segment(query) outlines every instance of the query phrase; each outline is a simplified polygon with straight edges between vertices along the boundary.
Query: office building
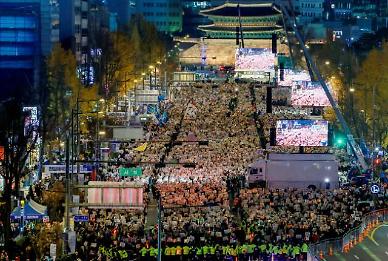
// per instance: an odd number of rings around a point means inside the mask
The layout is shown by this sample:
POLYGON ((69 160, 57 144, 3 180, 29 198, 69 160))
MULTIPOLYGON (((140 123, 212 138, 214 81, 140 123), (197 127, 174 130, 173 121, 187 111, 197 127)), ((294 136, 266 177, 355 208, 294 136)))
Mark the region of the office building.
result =
POLYGON ((60 39, 63 44, 68 48, 72 49, 76 55, 77 63, 80 64, 86 61, 88 49, 88 17, 89 5, 88 0, 59 0, 60 6, 60 39))
POLYGON ((154 24, 159 32, 172 33, 180 32, 182 29, 182 9, 180 0, 135 0, 131 1, 125 0, 107 0, 107 5, 110 13, 117 13, 117 21, 119 28, 127 25, 132 15, 137 14, 142 14, 145 19, 149 22, 154 24))
POLYGON ((58 2, 55 0, 0 0, 0 79, 2 86, 1 98, 16 95, 24 95, 32 100, 37 100, 42 58, 50 53, 53 46, 59 39, 59 15, 58 2))
POLYGON ((321 20, 322 20, 324 12, 324 0, 298 0, 300 1, 295 1, 295 5, 297 5, 296 9, 298 10, 299 14, 297 18, 299 23, 303 24, 307 24, 313 22, 317 22, 321 20))

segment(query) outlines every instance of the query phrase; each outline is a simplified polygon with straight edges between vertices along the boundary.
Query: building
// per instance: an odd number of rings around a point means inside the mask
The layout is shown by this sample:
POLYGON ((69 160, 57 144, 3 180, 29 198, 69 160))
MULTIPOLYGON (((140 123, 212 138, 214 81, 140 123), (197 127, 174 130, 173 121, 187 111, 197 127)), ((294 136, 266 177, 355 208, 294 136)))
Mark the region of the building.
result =
POLYGON ((199 25, 198 29, 203 32, 204 37, 180 37, 175 39, 182 42, 179 48, 180 52, 179 57, 179 61, 182 66, 190 65, 194 65, 198 68, 208 68, 222 66, 234 66, 236 50, 239 46, 236 42, 236 37, 239 26, 239 8, 240 14, 245 48, 271 48, 272 44, 272 34, 278 34, 277 49, 278 53, 289 54, 289 49, 286 43, 285 32, 283 26, 283 16, 281 11, 277 7, 270 3, 247 3, 249 4, 228 2, 221 5, 202 10, 201 9, 200 14, 208 18, 210 23, 206 25, 199 25))
POLYGON ((29 97, 30 102, 38 101, 38 88, 40 80, 40 71, 42 58, 50 53, 53 46, 59 39, 59 15, 58 2, 54 0, 0 0, 0 79, 2 87, 1 98, 17 95, 21 95, 29 97))
MULTIPOLYGON (((116 23, 118 27, 122 27, 126 26, 129 22, 131 18, 131 16, 135 14, 137 12, 136 9, 136 0, 130 1, 132 0, 107 0, 106 4, 110 13, 111 13, 112 19, 116 16, 116 23)), ((111 22, 113 25, 114 21, 111 22)), ((111 27, 114 28, 114 26, 111 27)))
POLYGON ((313 21, 316 22, 322 20, 324 12, 324 0, 298 0, 300 1, 295 1, 295 5, 297 5, 296 9, 298 10, 299 14, 297 18, 298 22, 301 24, 307 24, 313 21))
POLYGON ((347 20, 351 18, 352 16, 352 6, 353 0, 329 0, 325 2, 324 13, 324 19, 333 21, 334 20, 347 20))
POLYGON ((182 10, 180 0, 137 0, 137 12, 142 14, 147 21, 153 23, 156 27, 158 31, 168 33, 174 33, 182 31, 182 10))
POLYGON ((225 39, 236 38, 236 27, 239 27, 239 15, 240 13, 243 35, 244 39, 270 39, 274 33, 277 34, 281 34, 284 32, 282 22, 282 13, 278 8, 270 3, 248 4, 226 3, 223 5, 200 11, 201 14, 208 17, 213 23, 206 25, 200 25, 199 29, 205 32, 205 33, 208 38, 221 39, 225 39))
POLYGON ((117 23, 120 28, 128 24, 132 15, 137 14, 142 14, 145 19, 149 22, 154 24, 159 32, 172 33, 180 32, 182 29, 182 9, 180 0, 111 0, 106 0, 109 12, 117 14, 117 23))
POLYGON ((182 35, 188 35, 194 37, 199 37, 204 35, 204 31, 197 30, 198 26, 208 24, 212 21, 206 16, 200 15, 200 11, 221 5, 226 2, 223 0, 194 1, 192 0, 183 0, 182 3, 183 16, 182 35))
POLYGON ((88 38, 88 17, 89 5, 88 0, 59 0, 60 6, 60 39, 63 44, 67 47, 73 50, 76 56, 77 62, 79 64, 83 63, 86 59, 87 54, 88 38))

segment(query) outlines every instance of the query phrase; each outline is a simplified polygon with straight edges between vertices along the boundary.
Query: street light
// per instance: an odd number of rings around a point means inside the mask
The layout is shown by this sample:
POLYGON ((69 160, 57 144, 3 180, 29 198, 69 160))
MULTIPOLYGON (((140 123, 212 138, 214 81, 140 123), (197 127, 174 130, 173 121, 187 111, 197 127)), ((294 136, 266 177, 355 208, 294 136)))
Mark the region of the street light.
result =
POLYGON ((330 65, 330 61, 325 61, 325 65, 330 65))
POLYGON ((353 93, 354 91, 355 93, 355 89, 354 88, 350 88, 349 91, 353 93))

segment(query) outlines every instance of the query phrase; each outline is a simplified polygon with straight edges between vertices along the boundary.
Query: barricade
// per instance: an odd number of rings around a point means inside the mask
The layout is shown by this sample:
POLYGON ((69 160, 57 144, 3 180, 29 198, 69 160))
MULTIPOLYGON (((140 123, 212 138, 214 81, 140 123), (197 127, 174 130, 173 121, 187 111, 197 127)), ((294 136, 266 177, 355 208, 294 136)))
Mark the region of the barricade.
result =
POLYGON ((324 240, 317 243, 309 245, 309 255, 312 260, 319 260, 326 256, 330 256, 336 253, 342 252, 346 253, 351 250, 351 248, 362 241, 372 230, 380 224, 388 221, 388 209, 383 209, 371 212, 363 216, 361 224, 347 232, 342 237, 324 240))

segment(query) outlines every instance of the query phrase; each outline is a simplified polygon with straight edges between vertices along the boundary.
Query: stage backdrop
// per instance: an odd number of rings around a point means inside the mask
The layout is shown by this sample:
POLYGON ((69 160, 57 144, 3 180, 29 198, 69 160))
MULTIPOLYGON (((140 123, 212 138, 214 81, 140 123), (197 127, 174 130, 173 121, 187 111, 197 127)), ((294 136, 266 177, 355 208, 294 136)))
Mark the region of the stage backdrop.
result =
POLYGON ((87 198, 89 204, 96 205, 102 205, 113 206, 118 205, 131 207, 130 206, 138 207, 143 206, 143 187, 137 183, 129 182, 112 182, 94 181, 90 181, 87 185, 94 186, 99 186, 95 188, 88 188, 88 194, 87 198))

